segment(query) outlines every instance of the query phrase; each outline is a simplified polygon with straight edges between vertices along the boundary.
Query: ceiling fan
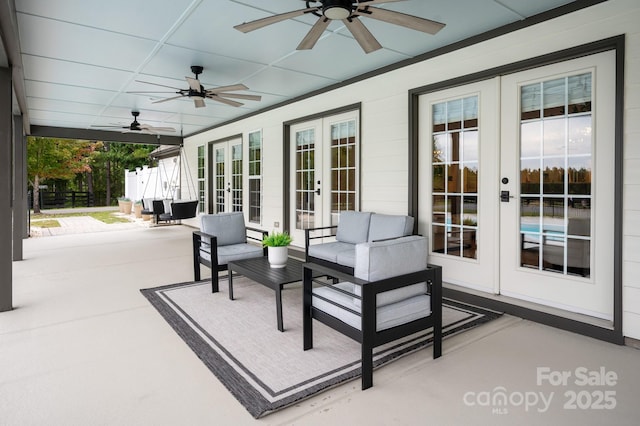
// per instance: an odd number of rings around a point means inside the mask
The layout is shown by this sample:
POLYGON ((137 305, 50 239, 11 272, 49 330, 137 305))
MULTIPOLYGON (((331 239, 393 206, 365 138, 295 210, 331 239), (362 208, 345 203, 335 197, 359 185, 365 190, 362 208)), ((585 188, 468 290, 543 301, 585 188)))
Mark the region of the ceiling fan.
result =
POLYGON ((234 28, 245 33, 261 28, 274 23, 308 14, 313 14, 319 18, 298 46, 297 50, 312 49, 330 23, 335 20, 341 20, 366 53, 374 52, 382 47, 376 39, 360 20, 361 16, 397 25, 431 34, 435 34, 445 26, 445 24, 411 15, 371 6, 377 4, 397 2, 402 0, 301 0, 306 2, 307 8, 271 16, 235 26, 234 28))
POLYGON ((144 133, 158 134, 156 133, 161 132, 174 132, 177 130, 172 127, 156 127, 145 124, 142 124, 137 121, 137 117, 140 115, 140 111, 132 111, 131 113, 135 120, 128 126, 116 125, 100 126, 102 125, 94 125, 91 127, 110 128, 117 128, 124 129, 123 132, 124 133, 132 131, 144 133))
POLYGON ((238 107, 244 104, 227 98, 231 98, 257 101, 261 100, 261 96, 244 94, 228 93, 228 92, 240 90, 249 90, 244 84, 238 84, 208 89, 204 89, 197 76, 203 72, 203 66, 191 66, 191 71, 195 74, 195 78, 191 77, 185 77, 189 86, 188 90, 145 81, 137 80, 137 82, 159 86, 173 89, 173 92, 147 91, 134 91, 126 93, 174 93, 179 95, 151 102, 154 103, 160 103, 184 97, 193 98, 194 102, 196 108, 206 107, 204 100, 206 98, 232 106, 238 107))

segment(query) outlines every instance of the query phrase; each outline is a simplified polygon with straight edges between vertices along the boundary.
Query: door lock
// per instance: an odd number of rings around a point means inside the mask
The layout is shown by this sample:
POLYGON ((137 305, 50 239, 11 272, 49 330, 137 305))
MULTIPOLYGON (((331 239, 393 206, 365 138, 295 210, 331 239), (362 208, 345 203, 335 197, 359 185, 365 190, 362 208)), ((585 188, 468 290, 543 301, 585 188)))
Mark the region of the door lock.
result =
POLYGON ((510 196, 510 192, 508 191, 501 191, 500 194, 500 201, 503 202, 509 202, 511 197, 512 199, 513 197, 514 196, 510 196))

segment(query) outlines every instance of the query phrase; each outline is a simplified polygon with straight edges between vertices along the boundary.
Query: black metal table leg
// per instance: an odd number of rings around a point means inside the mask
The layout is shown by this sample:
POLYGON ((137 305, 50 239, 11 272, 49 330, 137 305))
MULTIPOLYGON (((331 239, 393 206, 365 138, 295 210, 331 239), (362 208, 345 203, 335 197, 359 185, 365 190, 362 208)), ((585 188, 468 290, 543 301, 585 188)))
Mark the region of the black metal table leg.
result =
POLYGON ((282 285, 280 285, 275 289, 276 297, 277 321, 278 330, 282 332, 284 331, 282 313, 282 285))

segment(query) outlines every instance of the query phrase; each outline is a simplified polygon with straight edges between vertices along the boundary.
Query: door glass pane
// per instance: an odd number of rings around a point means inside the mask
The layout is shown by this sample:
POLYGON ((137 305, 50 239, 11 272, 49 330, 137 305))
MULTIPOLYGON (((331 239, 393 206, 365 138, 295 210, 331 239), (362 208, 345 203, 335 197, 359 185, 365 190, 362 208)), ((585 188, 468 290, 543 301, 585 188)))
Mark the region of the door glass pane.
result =
POLYGON ((331 148, 331 185, 331 213, 335 214, 345 210, 356 210, 355 202, 356 184, 355 180, 356 174, 355 154, 356 148, 356 133, 355 119, 331 125, 331 139, 330 144, 331 148))
POLYGON ((473 259, 477 259, 478 199, 478 187, 480 168, 479 155, 478 96, 471 96, 432 105, 433 132, 432 179, 432 186, 431 190, 433 218, 431 248, 432 252, 473 259))
POLYGON ((296 151, 295 155, 296 159, 296 228, 301 230, 314 227, 315 220, 314 201, 315 194, 314 189, 315 159, 315 129, 308 129, 302 131, 296 132, 296 151))
POLYGON ((215 153, 215 213, 222 213, 226 211, 225 194, 225 148, 216 148, 215 153))
POLYGON ((521 266, 556 273, 590 277, 591 214, 592 155, 591 74, 587 73, 527 85, 521 88, 520 159, 520 202, 521 266))
POLYGON ((232 185, 231 190, 231 195, 232 211, 236 212, 238 211, 242 211, 243 200, 242 171, 242 144, 231 145, 232 156, 231 167, 232 172, 231 181, 232 185))

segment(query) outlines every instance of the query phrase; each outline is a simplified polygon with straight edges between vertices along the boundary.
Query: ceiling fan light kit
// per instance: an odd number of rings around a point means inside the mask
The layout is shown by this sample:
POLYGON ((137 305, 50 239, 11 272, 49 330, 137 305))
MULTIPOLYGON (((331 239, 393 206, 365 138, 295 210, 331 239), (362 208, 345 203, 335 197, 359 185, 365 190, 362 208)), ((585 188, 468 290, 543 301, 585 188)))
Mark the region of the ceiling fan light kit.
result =
POLYGON ((352 1, 348 0, 328 0, 324 2, 322 10, 323 15, 327 18, 331 20, 340 20, 347 19, 351 15, 352 11, 352 1))
POLYGON ((313 48, 331 21, 341 20, 364 51, 369 53, 383 48, 360 20, 360 16, 381 21, 434 35, 446 25, 435 21, 390 10, 371 6, 377 4, 398 2, 403 0, 305 0, 307 8, 274 15, 237 25, 233 28, 245 33, 253 31, 275 23, 309 14, 318 15, 318 20, 312 27, 297 48, 297 50, 304 50, 313 48))

